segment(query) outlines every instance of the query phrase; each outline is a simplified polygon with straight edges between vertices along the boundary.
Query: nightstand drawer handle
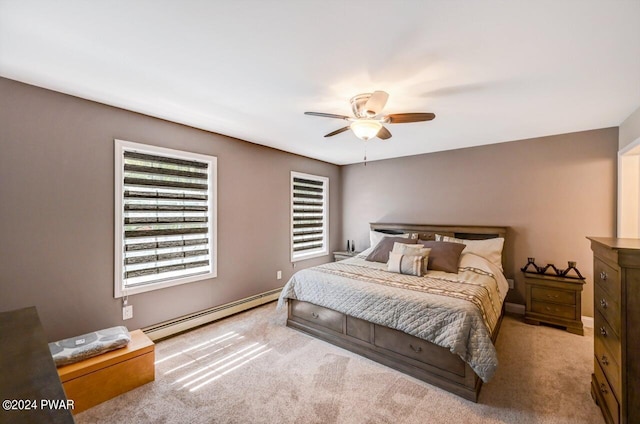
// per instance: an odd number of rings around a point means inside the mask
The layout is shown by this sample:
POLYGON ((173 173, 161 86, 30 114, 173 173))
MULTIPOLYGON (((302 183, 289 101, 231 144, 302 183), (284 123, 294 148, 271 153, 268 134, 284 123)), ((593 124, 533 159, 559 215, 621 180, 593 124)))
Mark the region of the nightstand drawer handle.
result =
POLYGON ((547 294, 547 297, 553 299, 557 298, 560 296, 557 294, 553 295, 549 294, 547 294))
POLYGON ((609 365, 609 362, 606 356, 602 354, 601 361, 604 365, 609 365))
POLYGON ((601 298, 600 305, 603 309, 607 309, 608 305, 607 301, 603 298, 602 300, 601 298))
POLYGON ((315 313, 317 312, 313 312, 311 313, 312 317, 317 319, 319 318, 319 314, 315 313))
POLYGON ((422 349, 419 345, 417 348, 415 347, 411 344, 409 346, 414 352, 418 353, 422 352, 422 349))
POLYGON ((607 337, 608 334, 606 329, 604 327, 600 327, 600 334, 605 337, 607 337))
POLYGON ((606 271, 601 271, 600 275, 600 279, 603 281, 606 281, 608 278, 608 273, 607 275, 606 271))
POLYGON ((600 390, 603 394, 607 394, 608 392, 606 385, 603 383, 601 383, 600 386, 600 390))

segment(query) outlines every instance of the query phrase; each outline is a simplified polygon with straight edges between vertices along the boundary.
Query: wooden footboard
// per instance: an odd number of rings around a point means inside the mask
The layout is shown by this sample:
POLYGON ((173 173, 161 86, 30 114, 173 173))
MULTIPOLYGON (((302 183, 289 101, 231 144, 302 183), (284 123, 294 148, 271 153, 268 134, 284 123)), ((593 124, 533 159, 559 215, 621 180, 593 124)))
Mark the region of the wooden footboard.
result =
MULTIPOLYGON (((289 299, 287 326, 291 327, 395 369, 467 399, 476 402, 483 382, 464 361, 447 349, 399 331, 346 315, 336 311, 306 302, 289 299)), ((502 313, 491 338, 495 341, 502 320, 502 313)))

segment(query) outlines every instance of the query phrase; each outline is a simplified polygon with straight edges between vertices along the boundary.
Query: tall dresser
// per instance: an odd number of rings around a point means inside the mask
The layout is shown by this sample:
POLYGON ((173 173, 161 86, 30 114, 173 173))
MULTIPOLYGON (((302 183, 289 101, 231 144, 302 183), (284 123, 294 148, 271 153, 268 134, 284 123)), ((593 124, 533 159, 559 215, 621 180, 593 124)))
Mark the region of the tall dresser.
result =
POLYGON ((601 410, 607 423, 626 424, 640 423, 640 239, 626 239, 589 237, 594 256, 594 372, 592 376, 591 393, 601 410))

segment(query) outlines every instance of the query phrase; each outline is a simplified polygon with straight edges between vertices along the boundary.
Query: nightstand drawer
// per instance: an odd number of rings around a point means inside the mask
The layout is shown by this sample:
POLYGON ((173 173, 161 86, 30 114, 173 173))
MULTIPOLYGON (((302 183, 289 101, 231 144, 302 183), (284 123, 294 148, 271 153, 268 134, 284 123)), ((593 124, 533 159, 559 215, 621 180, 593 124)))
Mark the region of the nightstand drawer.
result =
POLYGON ((576 319, 576 311, 574 306, 563 305, 545 302, 536 301, 532 301, 531 310, 536 313, 572 320, 576 319))
POLYGON ((531 295, 532 299, 540 301, 545 302, 561 303, 575 306, 576 302, 576 298, 575 291, 569 291, 553 289, 549 288, 537 287, 531 287, 531 295))
POLYGON ((595 389, 599 391, 599 395, 603 400, 606 406, 606 408, 615 424, 619 424, 619 404, 604 375, 597 360, 594 362, 594 372, 597 385, 595 389))
POLYGON ((602 288, 600 284, 596 284, 594 288, 594 303, 596 311, 600 312, 604 318, 610 325, 616 334, 619 335, 620 323, 620 307, 617 299, 615 299, 606 291, 602 288))
POLYGON ((621 390, 621 378, 620 367, 615 358, 615 355, 610 352, 604 344, 601 339, 595 338, 594 343, 594 354, 602 369, 612 389, 618 398, 619 398, 621 390))
POLYGON ((608 265, 598 258, 594 258, 594 280, 595 284, 603 288, 606 292, 610 294, 612 298, 619 302, 621 290, 619 272, 615 269, 608 265))
POLYGON ((621 343, 619 338, 607 321, 602 316, 599 312, 596 312, 594 318, 594 339, 598 340, 614 355, 614 359, 617 363, 621 363, 621 343))

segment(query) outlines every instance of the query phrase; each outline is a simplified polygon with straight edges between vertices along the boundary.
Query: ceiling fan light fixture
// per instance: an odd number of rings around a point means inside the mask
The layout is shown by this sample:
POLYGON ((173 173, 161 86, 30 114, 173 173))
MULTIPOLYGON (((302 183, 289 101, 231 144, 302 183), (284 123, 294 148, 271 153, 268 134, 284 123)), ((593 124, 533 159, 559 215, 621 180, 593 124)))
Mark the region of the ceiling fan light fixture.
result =
POLYGON ((350 126, 351 129, 357 137, 365 141, 366 141, 376 136, 382 127, 382 124, 376 120, 361 119, 353 122, 350 126))

